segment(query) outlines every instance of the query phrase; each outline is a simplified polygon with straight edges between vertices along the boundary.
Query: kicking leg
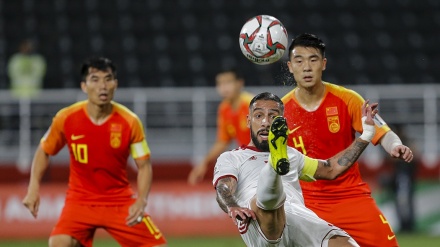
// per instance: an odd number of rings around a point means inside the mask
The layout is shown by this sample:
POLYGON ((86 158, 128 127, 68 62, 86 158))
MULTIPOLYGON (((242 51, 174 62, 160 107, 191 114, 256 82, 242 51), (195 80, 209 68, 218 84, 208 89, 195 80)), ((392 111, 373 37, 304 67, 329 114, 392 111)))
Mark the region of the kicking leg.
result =
POLYGON ((284 192, 281 176, 288 173, 290 165, 288 161, 286 141, 287 137, 287 125, 285 119, 281 117, 276 117, 271 126, 269 136, 269 146, 270 152, 269 165, 264 167, 263 168, 260 173, 256 195, 251 204, 252 210, 256 213, 258 222, 267 239, 271 240, 275 240, 279 238, 283 232, 286 220, 284 209, 284 203, 286 196, 284 192))

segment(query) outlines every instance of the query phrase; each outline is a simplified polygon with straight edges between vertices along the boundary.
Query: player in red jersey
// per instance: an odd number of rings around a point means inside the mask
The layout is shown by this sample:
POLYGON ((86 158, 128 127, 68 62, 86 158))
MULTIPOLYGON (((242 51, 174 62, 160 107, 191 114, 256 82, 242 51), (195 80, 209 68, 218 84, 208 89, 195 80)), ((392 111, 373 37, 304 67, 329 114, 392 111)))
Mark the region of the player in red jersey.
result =
POLYGON ((49 246, 92 246, 93 238, 96 228, 103 228, 123 246, 166 246, 166 240, 149 215, 144 212, 152 181, 152 172, 149 147, 146 141, 142 124, 138 117, 126 107, 112 100, 118 84, 116 77, 116 68, 108 58, 90 58, 82 65, 81 72, 82 77, 81 88, 88 96, 87 100, 78 102, 60 110, 55 116, 50 127, 42 139, 33 159, 30 181, 27 194, 23 200, 23 204, 29 209, 33 216, 37 217, 39 205, 39 191, 40 183, 44 173, 48 167, 50 156, 55 155, 67 144, 70 155, 70 172, 67 195, 61 215, 49 238, 49 246), (134 193, 127 178, 127 159, 131 155, 138 167, 137 184, 137 197, 134 193))
POLYGON ((217 139, 201 163, 193 167, 188 177, 189 184, 196 184, 203 180, 209 165, 213 161, 223 152, 228 148, 231 142, 235 140, 239 146, 246 145, 250 142, 250 132, 247 126, 246 117, 249 111, 248 107, 253 95, 243 90, 244 84, 244 78, 238 70, 232 69, 220 71, 216 76, 216 88, 218 93, 223 99, 218 108, 217 123, 217 139))
MULTIPOLYGON (((337 85, 322 81, 322 72, 326 69, 325 46, 322 40, 312 34, 301 34, 294 39, 289 48, 289 57, 288 66, 298 86, 282 98, 285 105, 285 116, 288 122, 289 130, 288 144, 310 157, 324 159, 332 156, 349 146, 355 138, 356 132, 362 133, 361 116, 361 107, 364 100, 358 93, 337 85)), ((313 210, 321 218, 345 230, 363 247, 374 246, 398 246, 396 238, 389 224, 371 196, 370 188, 362 179, 359 169, 359 165, 356 163, 342 175, 335 180, 330 181, 300 182, 307 207, 313 210)), ((392 156, 409 162, 413 159, 412 151, 407 146, 403 145, 400 139, 378 115, 375 116, 376 133, 372 141, 374 145, 380 144, 392 156)))

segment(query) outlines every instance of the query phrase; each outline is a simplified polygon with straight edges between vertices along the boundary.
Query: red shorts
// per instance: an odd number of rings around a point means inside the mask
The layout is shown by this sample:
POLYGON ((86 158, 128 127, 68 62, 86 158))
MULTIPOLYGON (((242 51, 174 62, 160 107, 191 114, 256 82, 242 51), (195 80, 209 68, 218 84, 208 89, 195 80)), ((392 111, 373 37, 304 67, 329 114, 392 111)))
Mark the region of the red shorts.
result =
POLYGON ((306 206, 317 214, 321 218, 339 227, 349 233, 349 235, 355 239, 360 246, 365 247, 375 247, 379 246, 384 247, 394 247, 398 246, 396 237, 391 227, 377 206, 373 198, 369 196, 340 200, 333 203, 314 203, 306 202, 306 206))
POLYGON ((71 236, 80 242, 82 246, 92 246, 94 234, 97 228, 102 228, 108 232, 121 246, 144 246, 142 247, 154 246, 167 243, 165 238, 153 222, 148 214, 145 214, 142 222, 131 227, 126 225, 126 218, 128 215, 128 208, 134 203, 134 199, 125 205, 108 206, 84 205, 66 202, 59 219, 50 236, 64 234, 71 236))

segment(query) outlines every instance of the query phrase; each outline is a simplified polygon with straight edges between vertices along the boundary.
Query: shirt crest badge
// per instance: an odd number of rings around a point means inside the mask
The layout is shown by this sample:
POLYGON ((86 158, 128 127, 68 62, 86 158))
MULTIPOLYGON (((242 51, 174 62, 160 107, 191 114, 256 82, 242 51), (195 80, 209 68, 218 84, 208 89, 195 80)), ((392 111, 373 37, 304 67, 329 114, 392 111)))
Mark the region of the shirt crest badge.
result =
POLYGON ((111 131, 110 136, 110 144, 112 148, 118 148, 121 146, 122 138, 122 126, 119 124, 112 124, 110 130, 111 131))
POLYGON ((336 133, 340 130, 340 126, 339 117, 337 116, 329 116, 331 117, 327 117, 328 127, 329 131, 332 133, 336 133))
POLYGON ((110 144, 112 148, 119 148, 121 145, 121 141, 122 133, 120 132, 111 132, 110 139, 110 144))

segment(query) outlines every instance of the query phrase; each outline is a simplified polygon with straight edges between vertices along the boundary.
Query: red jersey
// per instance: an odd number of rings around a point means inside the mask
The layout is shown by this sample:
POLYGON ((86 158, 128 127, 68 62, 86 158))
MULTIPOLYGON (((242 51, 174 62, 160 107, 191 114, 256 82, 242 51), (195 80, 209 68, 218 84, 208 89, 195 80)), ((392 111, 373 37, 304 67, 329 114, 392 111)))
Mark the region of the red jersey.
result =
POLYGON ((66 200, 86 204, 113 205, 120 203, 124 203, 134 197, 127 176, 127 160, 130 154, 135 159, 145 159, 149 157, 150 151, 145 138, 142 124, 138 117, 127 108, 112 101, 112 112, 104 123, 98 125, 92 122, 86 110, 87 101, 80 101, 59 111, 53 119, 51 126, 41 141, 41 147, 48 155, 55 155, 67 144, 70 155, 70 168, 69 183, 66 200))
MULTIPOLYGON (((343 87, 324 82, 325 88, 325 95, 319 107, 315 110, 310 112, 306 110, 299 105, 294 93, 296 89, 294 89, 282 98, 285 105, 285 115, 289 129, 288 145, 295 148, 304 154, 312 158, 325 159, 329 158, 348 147, 354 141, 356 132, 362 133, 362 124, 361 119, 362 115, 361 108, 364 100, 358 93, 343 87)), ((359 168, 358 161, 343 174, 334 180, 319 180, 315 182, 307 182, 301 181, 301 185, 305 200, 309 202, 335 199, 348 197, 361 194, 371 194, 369 186, 362 180, 359 168)), ((380 139, 390 128, 377 116, 382 122, 379 127, 376 127, 376 133, 372 141, 375 146, 380 139)))
POLYGON ((232 105, 228 101, 224 100, 220 103, 218 110, 217 125, 217 139, 225 142, 229 142, 236 138, 238 146, 247 145, 250 141, 250 131, 247 125, 247 116, 249 113, 249 104, 253 97, 252 95, 246 92, 242 92, 240 96, 240 102, 238 108, 234 109, 232 105))

